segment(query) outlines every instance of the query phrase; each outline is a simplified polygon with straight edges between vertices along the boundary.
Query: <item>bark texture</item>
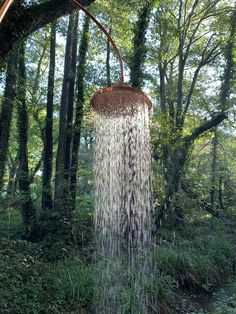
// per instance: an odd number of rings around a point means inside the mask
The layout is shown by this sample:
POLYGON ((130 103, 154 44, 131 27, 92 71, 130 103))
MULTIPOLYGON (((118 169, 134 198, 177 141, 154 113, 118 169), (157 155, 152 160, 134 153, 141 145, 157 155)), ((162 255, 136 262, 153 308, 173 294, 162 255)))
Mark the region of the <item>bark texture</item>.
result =
POLYGON ((0 116, 0 190, 2 190, 3 185, 3 181, 4 175, 7 156, 9 140, 10 130, 12 115, 16 93, 16 87, 17 65, 17 57, 16 53, 10 56, 8 60, 7 65, 6 81, 4 95, 0 116))
POLYGON ((84 95, 84 80, 86 67, 86 58, 88 50, 89 38, 89 18, 85 17, 83 28, 82 36, 80 44, 78 59, 77 78, 77 87, 76 85, 77 92, 77 96, 75 110, 75 116, 73 128, 72 149, 71 161, 70 168, 70 192, 69 190, 70 198, 70 210, 73 211, 75 210, 76 202, 77 179, 78 161, 79 148, 80 144, 81 132, 82 119, 83 115, 84 95))
POLYGON ((44 141, 43 166, 42 194, 41 221, 46 221, 50 212, 53 207, 52 192, 52 173, 53 151, 53 121, 54 87, 55 68, 56 46, 56 23, 54 22, 51 27, 50 44, 50 62, 48 78, 48 82, 47 103, 45 124, 44 141))
POLYGON ((19 168, 19 178, 18 178, 20 198, 21 208, 21 213, 23 222, 24 230, 24 236, 28 239, 33 239, 35 235, 36 229, 36 212, 32 200, 30 192, 29 168, 28 163, 28 117, 26 101, 26 74, 24 54, 24 44, 22 44, 20 48, 19 59, 19 76, 18 101, 18 105, 17 109, 18 113, 18 130, 19 152, 19 159, 20 163, 19 168))
POLYGON ((59 128, 58 144, 56 160, 55 186, 54 199, 54 211, 58 217, 59 229, 66 233, 69 226, 69 222, 67 218, 66 211, 68 199, 66 192, 68 188, 68 175, 66 167, 66 164, 68 164, 67 155, 68 153, 70 156, 70 147, 67 146, 68 138, 68 127, 72 117, 73 107, 73 95, 70 94, 72 86, 71 73, 73 73, 72 68, 74 62, 73 58, 74 46, 74 32, 77 27, 76 15, 72 14, 70 16, 67 35, 64 69, 63 83, 62 90, 60 111, 59 128))

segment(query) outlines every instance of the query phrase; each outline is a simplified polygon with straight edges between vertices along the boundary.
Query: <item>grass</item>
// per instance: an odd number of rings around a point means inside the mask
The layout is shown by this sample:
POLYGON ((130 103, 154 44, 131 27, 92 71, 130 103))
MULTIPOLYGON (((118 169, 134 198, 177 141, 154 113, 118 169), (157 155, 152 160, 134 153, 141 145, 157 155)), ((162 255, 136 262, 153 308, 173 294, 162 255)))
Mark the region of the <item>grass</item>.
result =
POLYGON ((14 239, 18 237, 19 237, 22 232, 22 228, 20 211, 10 207, 10 208, 3 210, 0 209, 0 227, 1 225, 0 232, 0 239, 6 238, 9 239, 14 239))
POLYGON ((218 235, 209 235, 204 234, 197 236, 194 240, 188 241, 179 239, 175 246, 167 245, 158 247, 155 251, 154 256, 154 260, 160 270, 164 273, 174 277, 178 284, 183 287, 187 287, 189 289, 201 289, 208 291, 217 286, 223 283, 232 272, 233 261, 235 261, 234 248, 222 234, 218 235))
POLYGON ((89 267, 83 264, 83 262, 77 257, 52 262, 45 259, 43 248, 38 244, 34 244, 23 241, 17 241, 7 240, 1 243, 0 256, 0 303, 1 313, 7 313, 11 314, 18 313, 30 314, 39 313, 68 313, 79 313, 91 303, 92 295, 91 271, 89 267))
MULTIPOLYGON (((129 313, 131 307, 138 313, 143 314, 140 310, 140 304, 137 298, 137 291, 141 288, 149 295, 150 299, 155 299, 155 309, 162 314, 180 313, 182 308, 183 291, 190 291, 194 294, 201 292, 210 295, 221 286, 227 285, 228 289, 215 296, 215 314, 225 313, 230 314, 235 311, 236 301, 236 281, 232 278, 235 274, 235 258, 234 235, 235 224, 232 218, 218 220, 210 219, 188 224, 176 232, 174 238, 172 230, 163 229, 159 231, 158 238, 162 238, 162 245, 156 246, 153 256, 153 261, 158 271, 157 277, 150 273, 142 279, 141 286, 126 286, 115 292, 120 301, 120 314, 129 313)), ((1 232, 0 251, 0 303, 1 313, 6 314, 22 313, 26 314, 47 313, 64 313, 68 314, 77 313, 93 313, 91 306, 95 302, 94 289, 94 279, 96 275, 90 261, 83 256, 79 256, 77 249, 65 246, 61 243, 55 243, 51 246, 47 243, 31 243, 20 240, 13 240, 19 238, 20 231, 20 223, 19 214, 11 209, 10 221, 8 217, 10 213, 0 212, 0 228, 1 232)), ((191 313, 209 313, 202 310, 191 313)), ((120 275, 125 279, 125 271, 120 275)))

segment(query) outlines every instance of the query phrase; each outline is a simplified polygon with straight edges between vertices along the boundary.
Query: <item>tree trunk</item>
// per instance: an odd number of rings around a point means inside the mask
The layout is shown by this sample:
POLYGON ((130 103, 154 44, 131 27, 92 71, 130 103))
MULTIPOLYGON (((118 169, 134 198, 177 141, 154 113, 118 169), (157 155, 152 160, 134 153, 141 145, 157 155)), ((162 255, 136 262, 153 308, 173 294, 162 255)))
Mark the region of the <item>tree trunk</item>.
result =
POLYGON ((67 233, 68 222, 64 220, 65 213, 65 209, 67 206, 67 198, 66 194, 67 184, 65 174, 65 168, 66 154, 68 153, 65 148, 67 147, 67 134, 68 112, 68 104, 70 84, 70 74, 72 62, 73 39, 73 35, 74 25, 75 19, 73 14, 70 15, 67 36, 65 56, 64 71, 62 91, 61 100, 60 112, 59 127, 58 146, 56 160, 55 186, 54 199, 54 211, 57 217, 57 221, 59 225, 56 227, 60 233, 67 233))
POLYGON ((19 103, 17 108, 18 114, 18 130, 19 152, 19 159, 20 163, 19 168, 19 177, 18 181, 19 185, 19 190, 21 201, 21 213, 23 222, 24 230, 24 236, 28 239, 33 239, 35 235, 36 229, 36 214, 31 197, 30 190, 29 176, 28 159, 28 117, 26 101, 26 75, 24 53, 24 44, 22 44, 20 48, 19 59, 19 78, 18 99, 19 103))
POLYGON ((171 148, 163 144, 163 163, 165 192, 165 196, 161 207, 159 211, 158 220, 165 218, 163 217, 169 218, 168 220, 171 225, 177 226, 182 223, 184 218, 183 211, 179 203, 179 194, 181 191, 181 182, 185 169, 186 162, 189 154, 190 143, 185 143, 180 141, 173 144, 171 148), (175 211, 175 215, 171 214, 170 204, 172 204, 175 211))
POLYGON ((10 165, 9 166, 9 177, 7 189, 7 194, 9 199, 14 197, 15 196, 17 181, 18 172, 19 168, 19 152, 13 161, 13 158, 11 158, 12 160, 10 165))
POLYGON ((84 81, 86 66, 86 57, 88 49, 89 39, 89 18, 85 17, 80 45, 79 50, 78 62, 77 75, 77 95, 75 111, 75 118, 73 127, 72 150, 72 155, 70 167, 70 186, 69 190, 70 196, 70 209, 72 212, 75 210, 76 202, 77 178, 78 162, 78 156, 80 143, 81 131, 81 127, 83 114, 84 94, 84 81))
MULTIPOLYGON (((42 193, 41 216, 41 222, 43 225, 46 223, 51 211, 53 207, 52 190, 52 174, 53 152, 53 120, 54 86, 55 68, 56 46, 56 23, 51 24, 50 50, 50 61, 48 79, 47 104, 46 110, 45 129, 44 140, 43 163, 42 193)), ((40 227, 44 228, 43 226, 40 227)))
POLYGON ((16 95, 16 87, 17 65, 17 55, 12 53, 7 63, 6 83, 5 86, 4 97, 0 117, 0 191, 2 190, 4 183, 4 175, 7 156, 8 147, 9 143, 10 128, 14 103, 16 95))
MULTIPOLYGON (((107 86, 111 86, 111 72, 110 61, 111 49, 109 40, 107 40, 107 51, 106 64, 106 68, 107 82, 107 86)), ((110 20, 109 34, 111 37, 112 33, 112 20, 110 20)))
POLYGON ((149 19, 151 8, 151 2, 146 3, 143 8, 140 12, 138 20, 136 25, 134 37, 133 48, 133 53, 130 64, 130 82, 132 86, 141 89, 143 85, 144 76, 143 69, 144 64, 147 50, 146 47, 146 34, 149 21, 149 19))
MULTIPOLYGON (((69 176, 69 172, 71 159, 71 151, 72 133, 73 117, 74 101, 75 85, 76 67, 77 55, 78 33, 77 35, 78 27, 78 14, 76 11, 72 38, 72 53, 71 64, 69 82, 68 96, 67 113, 67 125, 66 136, 65 157, 65 178, 67 186, 68 187, 69 176)), ((66 193, 68 193, 68 191, 66 188, 66 193)))
POLYGON ((211 206, 214 211, 216 211, 217 203, 216 204, 217 196, 216 182, 217 178, 217 153, 218 143, 219 139, 217 130, 215 127, 214 133, 214 137, 212 141, 212 155, 211 174, 211 187, 210 192, 211 206))
POLYGON ((219 190, 218 195, 219 205, 221 210, 224 210, 225 206, 224 208, 224 198, 223 187, 224 185, 222 176, 220 176, 219 179, 219 190))

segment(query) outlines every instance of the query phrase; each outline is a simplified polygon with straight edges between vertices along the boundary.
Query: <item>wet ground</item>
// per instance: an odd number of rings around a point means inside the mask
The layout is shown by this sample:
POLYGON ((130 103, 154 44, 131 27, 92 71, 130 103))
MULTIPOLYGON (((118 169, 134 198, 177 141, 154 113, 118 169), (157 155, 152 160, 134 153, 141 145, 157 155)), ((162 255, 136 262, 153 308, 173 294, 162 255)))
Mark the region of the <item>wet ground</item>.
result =
POLYGON ((186 291, 186 292, 183 291, 179 298, 179 303, 176 307, 176 312, 172 314, 236 314, 236 278, 232 278, 232 282, 219 289, 219 290, 213 293, 202 293, 192 294, 186 291))

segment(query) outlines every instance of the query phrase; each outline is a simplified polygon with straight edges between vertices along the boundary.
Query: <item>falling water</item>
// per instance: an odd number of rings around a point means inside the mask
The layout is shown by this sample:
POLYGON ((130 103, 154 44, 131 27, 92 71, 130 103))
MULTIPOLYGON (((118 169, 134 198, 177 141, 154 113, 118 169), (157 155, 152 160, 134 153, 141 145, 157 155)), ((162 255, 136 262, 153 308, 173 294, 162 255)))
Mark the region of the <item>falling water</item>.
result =
POLYGON ((95 193, 96 197, 95 214, 96 263, 98 273, 96 277, 97 305, 96 312, 105 314, 118 313, 152 313, 148 309, 150 302, 144 290, 146 275, 151 273, 151 266, 149 250, 152 240, 152 219, 153 213, 151 179, 151 162, 149 117, 147 105, 139 104, 134 116, 100 117, 96 124, 96 140, 94 170, 95 178, 95 193))

